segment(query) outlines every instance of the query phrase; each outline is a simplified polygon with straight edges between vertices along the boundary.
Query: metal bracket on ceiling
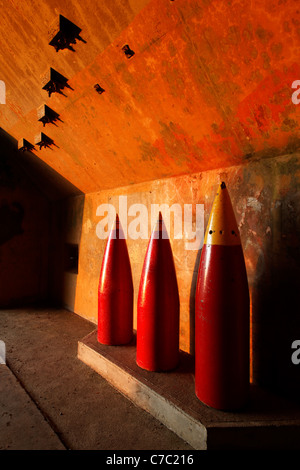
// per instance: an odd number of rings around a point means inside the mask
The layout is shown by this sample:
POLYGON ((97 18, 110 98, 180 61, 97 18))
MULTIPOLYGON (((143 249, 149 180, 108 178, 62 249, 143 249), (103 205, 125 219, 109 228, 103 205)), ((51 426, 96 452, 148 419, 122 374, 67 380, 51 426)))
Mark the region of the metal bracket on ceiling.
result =
POLYGON ((122 48, 122 50, 127 58, 129 59, 135 54, 133 50, 130 48, 128 44, 125 44, 122 48))
POLYGON ((80 34, 82 30, 72 22, 63 16, 59 15, 50 27, 48 34, 49 45, 53 46, 57 52, 63 49, 68 49, 74 51, 72 45, 76 44, 77 39, 85 43, 87 42, 81 38, 80 34))
POLYGON ((60 120, 62 120, 59 118, 59 114, 46 105, 44 104, 37 109, 38 121, 42 122, 44 127, 48 123, 55 123, 55 121, 60 120))
POLYGON ((46 148, 51 146, 54 142, 53 140, 42 132, 41 132, 35 136, 35 145, 38 145, 40 150, 41 150, 42 147, 46 148))
POLYGON ((34 149, 34 145, 30 143, 30 142, 23 138, 18 141, 18 150, 23 152, 28 151, 32 151, 34 149))
POLYGON ((62 90, 66 87, 71 88, 68 84, 68 79, 51 67, 50 68, 44 76, 43 75, 42 82, 42 88, 48 92, 49 97, 51 97, 51 94, 55 92, 62 94, 62 90))
POLYGON ((94 88, 97 92, 98 94, 102 94, 105 90, 98 84, 96 84, 95 83, 94 88))

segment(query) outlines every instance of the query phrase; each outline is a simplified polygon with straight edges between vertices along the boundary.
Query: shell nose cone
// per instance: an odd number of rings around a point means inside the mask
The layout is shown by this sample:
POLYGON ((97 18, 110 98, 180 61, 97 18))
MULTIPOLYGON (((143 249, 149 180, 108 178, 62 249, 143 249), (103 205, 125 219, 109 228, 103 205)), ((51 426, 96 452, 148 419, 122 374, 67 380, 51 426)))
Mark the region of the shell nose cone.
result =
POLYGON ((228 190, 224 181, 220 185, 213 204, 204 240, 204 244, 209 245, 228 245, 226 246, 240 245, 241 243, 240 235, 234 211, 232 205, 228 190))
POLYGON ((138 366, 144 369, 155 371, 170 370, 176 367, 179 359, 179 295, 175 268, 172 251, 163 220, 161 212, 157 220, 149 242, 141 276, 137 304, 137 338, 136 361, 138 366))
POLYGON ((151 239, 160 239, 158 238, 165 239, 169 239, 169 235, 161 212, 160 211, 157 220, 155 224, 151 235, 151 239))

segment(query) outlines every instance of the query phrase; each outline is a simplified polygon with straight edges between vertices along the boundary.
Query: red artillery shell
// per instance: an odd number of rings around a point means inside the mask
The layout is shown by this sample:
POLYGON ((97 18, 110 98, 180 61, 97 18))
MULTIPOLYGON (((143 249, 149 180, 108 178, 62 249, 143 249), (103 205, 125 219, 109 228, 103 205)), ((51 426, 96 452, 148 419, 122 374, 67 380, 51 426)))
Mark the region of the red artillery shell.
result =
POLYGON ((241 242, 235 217, 226 185, 222 183, 215 199, 207 228, 201 256, 196 290, 195 309, 195 393, 202 402, 216 409, 231 410, 241 408, 247 401, 249 385, 249 294, 246 270, 241 242))
POLYGON ((151 236, 144 263, 139 289, 137 309, 137 341, 136 362, 141 368, 152 371, 165 371, 173 369, 177 366, 179 358, 179 298, 177 280, 171 247, 161 215, 158 223, 151 236))
POLYGON ((110 345, 119 345, 128 343, 132 339, 133 333, 133 283, 130 262, 126 243, 118 215, 115 224, 111 231, 106 247, 101 269, 98 292, 98 331, 97 338, 100 343, 110 345))

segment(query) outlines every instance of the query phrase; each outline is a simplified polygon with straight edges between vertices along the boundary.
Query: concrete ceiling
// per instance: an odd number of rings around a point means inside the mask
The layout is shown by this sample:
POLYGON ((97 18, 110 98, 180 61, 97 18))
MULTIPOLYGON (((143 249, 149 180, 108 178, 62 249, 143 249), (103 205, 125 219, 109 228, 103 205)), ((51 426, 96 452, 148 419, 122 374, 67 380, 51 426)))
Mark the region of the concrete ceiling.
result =
POLYGON ((300 146, 299 123, 299 108, 292 101, 292 83, 300 77, 299 49, 300 45, 300 10, 297 0, 250 2, 246 0, 225 1, 189 0, 0 0, 1 13, 0 34, 0 79, 6 83, 6 105, 0 105, 0 126, 16 140, 24 138, 33 143, 36 134, 42 131, 52 139, 55 144, 48 148, 35 147, 32 158, 47 165, 81 191, 87 193, 177 175, 240 164, 251 159, 266 158, 298 150, 300 146), (66 49, 57 52, 49 45, 48 30, 60 13, 81 28, 81 41, 77 41, 72 50, 66 49), (42 88, 43 76, 52 67, 68 79, 69 88, 63 90, 64 95, 55 93, 50 96, 42 88), (37 109, 45 103, 59 115, 59 120, 44 127, 37 119, 37 109), (127 43, 135 54, 129 60, 121 49, 127 43), (93 87, 98 83, 105 91, 99 95, 93 87))

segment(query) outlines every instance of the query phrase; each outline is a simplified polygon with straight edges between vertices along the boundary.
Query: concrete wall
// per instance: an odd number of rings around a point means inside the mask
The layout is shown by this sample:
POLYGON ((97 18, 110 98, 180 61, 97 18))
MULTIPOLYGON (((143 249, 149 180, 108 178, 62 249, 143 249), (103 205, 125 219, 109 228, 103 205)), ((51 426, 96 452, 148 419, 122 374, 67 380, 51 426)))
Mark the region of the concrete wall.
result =
MULTIPOLYGON (((128 207, 135 203, 144 203, 150 212, 150 204, 192 204, 194 221, 196 204, 204 204, 204 223, 206 227, 212 204, 219 182, 223 180, 227 183, 241 233, 251 295, 251 372, 253 381, 262 381, 280 389, 299 390, 299 374, 295 365, 291 363, 291 345, 300 326, 300 321, 296 306, 298 283, 300 267, 300 228, 299 197, 300 153, 250 162, 244 165, 155 181, 116 189, 112 191, 103 191, 69 199, 66 205, 60 208, 61 216, 65 223, 64 242, 79 243, 80 250, 78 275, 64 271, 64 288, 61 292, 64 305, 97 324, 97 292, 99 276, 106 241, 98 238, 96 234, 97 225, 102 218, 96 215, 97 207, 104 203, 113 204, 118 212, 119 196, 127 196, 128 207)), ((183 350, 194 353, 194 293, 201 250, 185 250, 184 240, 175 240, 171 230, 171 241, 178 279, 181 306, 180 329, 180 345, 183 350)), ((135 292, 135 310, 140 277, 148 240, 132 240, 128 238, 127 242, 132 268, 135 292)), ((136 217, 128 216, 128 224, 136 217)))

